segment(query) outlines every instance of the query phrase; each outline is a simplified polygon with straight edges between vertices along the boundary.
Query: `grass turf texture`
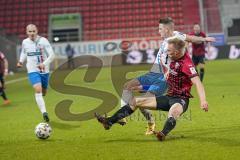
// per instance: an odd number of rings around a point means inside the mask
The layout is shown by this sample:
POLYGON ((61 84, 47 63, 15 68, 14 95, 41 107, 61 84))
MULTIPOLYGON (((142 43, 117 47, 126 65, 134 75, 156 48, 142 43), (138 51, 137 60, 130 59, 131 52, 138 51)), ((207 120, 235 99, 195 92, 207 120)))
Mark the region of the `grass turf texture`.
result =
MULTIPOLYGON (((139 112, 135 113, 129 121, 127 125, 123 127, 118 125, 113 126, 110 131, 105 131, 101 125, 94 119, 88 121, 76 122, 72 122, 60 120, 54 112, 56 104, 63 99, 71 99, 75 101, 71 107, 71 112, 78 113, 88 111, 96 107, 102 101, 82 96, 66 95, 58 93, 51 89, 45 99, 51 120, 51 125, 53 129, 53 133, 48 140, 40 140, 35 137, 34 132, 35 126, 42 121, 42 117, 35 103, 33 91, 27 80, 9 84, 6 91, 8 96, 12 102, 9 106, 0 106, 0 159, 72 159, 137 159, 219 159, 237 159, 240 155, 240 105, 238 99, 240 96, 240 60, 219 60, 215 61, 207 62, 204 83, 209 104, 209 112, 205 113, 200 109, 195 87, 192 92, 195 98, 190 100, 191 113, 188 111, 185 115, 191 115, 192 119, 183 118, 178 121, 176 127, 164 142, 158 142, 154 136, 144 136, 146 124, 142 117, 139 117, 139 112)), ((66 79, 66 83, 78 86, 82 86, 103 90, 117 95, 110 81, 110 68, 104 68, 100 73, 96 81, 92 83, 85 83, 82 79, 85 73, 85 69, 76 70, 66 79)), ((161 112, 152 111, 157 120, 157 129, 161 129, 165 120, 161 112)), ((25 74, 18 74, 11 78, 11 80, 15 78, 21 77, 25 74)), ((119 69, 127 69, 126 66, 119 69)), ((112 114, 116 109, 108 114, 112 114)))

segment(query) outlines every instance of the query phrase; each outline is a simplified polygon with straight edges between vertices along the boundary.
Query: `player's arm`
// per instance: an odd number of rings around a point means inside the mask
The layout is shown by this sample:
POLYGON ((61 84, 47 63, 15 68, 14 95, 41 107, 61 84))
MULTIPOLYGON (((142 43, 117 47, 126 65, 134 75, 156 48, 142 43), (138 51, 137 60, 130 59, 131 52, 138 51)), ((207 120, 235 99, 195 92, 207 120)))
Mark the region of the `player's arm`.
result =
POLYGON ((44 49, 46 50, 44 51, 48 53, 48 57, 43 63, 44 67, 45 66, 51 65, 49 64, 54 60, 55 56, 54 52, 48 40, 46 38, 44 49))
POLYGON ((24 62, 25 62, 25 61, 27 57, 27 56, 24 49, 24 44, 22 44, 22 49, 21 50, 19 62, 17 63, 17 67, 22 67, 24 62))
POLYGON ((213 37, 200 37, 192 35, 186 35, 186 41, 199 44, 203 42, 215 42, 215 38, 213 37))
POLYGON ((4 60, 4 66, 5 70, 4 71, 4 75, 7 75, 8 73, 8 65, 9 67, 8 61, 5 57, 4 60))
POLYGON ((201 106, 202 109, 207 112, 208 110, 208 102, 206 101, 206 97, 204 88, 199 78, 199 76, 194 76, 196 77, 191 78, 192 83, 196 86, 197 92, 200 100, 201 106))
POLYGON ((206 44, 207 47, 205 47, 205 53, 210 56, 210 54, 211 44, 209 43, 206 44))
POLYGON ((0 52, 0 56, 3 61, 4 65, 4 75, 7 75, 8 73, 8 62, 4 54, 0 52))
POLYGON ((192 43, 191 42, 187 42, 187 40, 185 44, 187 44, 185 46, 190 56, 191 54, 192 56, 192 43))

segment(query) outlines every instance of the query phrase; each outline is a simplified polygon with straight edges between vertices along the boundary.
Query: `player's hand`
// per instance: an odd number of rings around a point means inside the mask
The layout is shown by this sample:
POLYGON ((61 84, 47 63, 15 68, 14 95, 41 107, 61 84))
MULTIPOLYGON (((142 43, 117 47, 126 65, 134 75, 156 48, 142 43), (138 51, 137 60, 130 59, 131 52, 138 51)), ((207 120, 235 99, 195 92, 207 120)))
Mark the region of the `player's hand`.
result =
POLYGON ((40 63, 38 67, 42 73, 43 72, 44 72, 45 69, 45 65, 41 63, 40 63))
POLYGON ((18 62, 17 65, 18 68, 20 68, 24 65, 20 62, 18 62))
POLYGON ((8 74, 8 69, 5 69, 4 74, 4 76, 7 76, 8 74))
POLYGON ((206 37, 205 40, 207 42, 215 42, 217 40, 213 37, 206 37))
POLYGON ((208 102, 206 101, 202 101, 201 104, 201 109, 202 109, 206 112, 208 112, 208 102))

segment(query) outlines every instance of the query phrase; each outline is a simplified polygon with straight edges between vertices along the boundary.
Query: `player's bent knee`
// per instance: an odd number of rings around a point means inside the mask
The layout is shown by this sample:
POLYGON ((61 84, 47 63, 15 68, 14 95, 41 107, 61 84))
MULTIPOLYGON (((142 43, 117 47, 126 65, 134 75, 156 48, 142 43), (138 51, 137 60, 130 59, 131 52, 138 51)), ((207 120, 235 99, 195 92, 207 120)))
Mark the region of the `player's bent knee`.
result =
POLYGON ((200 69, 204 69, 204 64, 200 63, 199 66, 200 69))
POLYGON ((35 92, 36 93, 42 93, 42 87, 40 86, 34 86, 35 92))
POLYGON ((128 89, 128 82, 127 82, 123 85, 123 89, 126 89, 124 90, 128 89))
POLYGON ((135 108, 136 108, 136 98, 134 96, 129 102, 129 104, 135 108))
POLYGON ((127 90, 132 90, 130 89, 136 86, 139 86, 140 85, 138 81, 135 80, 137 79, 133 79, 133 80, 128 81, 124 84, 123 88, 127 90))
POLYGON ((126 82, 124 85, 124 89, 127 90, 131 90, 131 89, 133 85, 132 86, 131 82, 126 82))
POLYGON ((172 107, 171 108, 169 112, 169 116, 171 116, 175 118, 176 119, 181 116, 182 112, 183 114, 183 109, 182 105, 177 103, 178 104, 176 104, 172 107))
POLYGON ((35 93, 43 93, 41 91, 37 90, 35 90, 35 93))
POLYGON ((176 120, 179 116, 180 118, 180 116, 182 112, 178 110, 174 110, 171 112, 171 116, 173 116, 176 120))

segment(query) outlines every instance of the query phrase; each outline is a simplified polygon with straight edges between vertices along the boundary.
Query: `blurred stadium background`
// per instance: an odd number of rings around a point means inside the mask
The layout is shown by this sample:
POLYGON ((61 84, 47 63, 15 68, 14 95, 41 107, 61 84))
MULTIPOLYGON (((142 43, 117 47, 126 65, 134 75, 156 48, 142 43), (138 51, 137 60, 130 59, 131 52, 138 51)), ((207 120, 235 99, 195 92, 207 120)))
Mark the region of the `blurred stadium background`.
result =
MULTIPOLYGON (((197 22, 201 24, 203 30, 209 35, 216 37, 217 41, 211 51, 213 54, 208 59, 227 58, 239 58, 239 50, 235 47, 231 55, 226 52, 230 52, 231 45, 235 45, 240 43, 240 0, 142 0, 50 0, 0 0, 0 51, 4 52, 10 62, 10 70, 16 71, 15 65, 19 55, 21 42, 25 37, 25 28, 27 24, 33 23, 37 25, 41 36, 47 37, 54 47, 57 57, 56 63, 53 64, 56 68, 60 61, 66 60, 65 47, 70 43, 77 54, 74 56, 83 55, 94 55, 102 57, 104 64, 108 65, 109 60, 108 56, 121 54, 124 46, 129 45, 129 42, 133 42, 141 52, 139 60, 132 61, 123 56, 119 56, 119 64, 127 63, 152 62, 151 57, 143 55, 152 55, 153 51, 147 49, 157 49, 159 40, 158 29, 158 22, 159 18, 169 16, 173 18, 175 22, 177 30, 188 33, 192 30, 193 23, 197 22), (146 58, 151 58, 147 62, 146 58)), ((132 54, 137 57, 140 53, 132 54)))

